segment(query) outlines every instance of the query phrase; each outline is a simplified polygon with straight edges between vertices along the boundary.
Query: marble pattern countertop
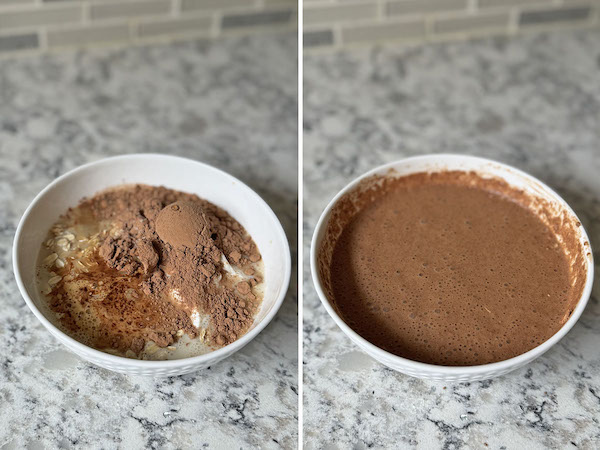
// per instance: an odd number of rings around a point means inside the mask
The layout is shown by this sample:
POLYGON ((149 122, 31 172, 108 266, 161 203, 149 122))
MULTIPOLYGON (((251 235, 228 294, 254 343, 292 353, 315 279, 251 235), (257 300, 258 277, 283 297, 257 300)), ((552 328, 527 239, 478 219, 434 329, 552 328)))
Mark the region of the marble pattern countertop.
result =
POLYGON ((17 222, 31 199, 55 177, 79 165, 108 156, 134 152, 159 152, 184 156, 210 163, 240 178, 263 196, 284 223, 295 256, 297 204, 297 96, 296 33, 276 34, 266 36, 130 48, 122 50, 103 49, 3 61, 0 65, 0 341, 0 412, 0 449, 110 448, 294 448, 297 441, 297 315, 296 282, 292 282, 288 296, 275 320, 253 341, 240 352, 206 370, 180 377, 153 379, 122 376, 90 365, 65 350, 38 322, 21 297, 14 281, 10 252, 17 222))
MULTIPOLYGON (((553 186, 573 207, 585 225, 596 251, 600 244, 600 31, 570 31, 511 38, 500 38, 399 49, 370 48, 327 55, 311 55, 305 58, 304 249, 306 256, 311 235, 321 211, 337 191, 355 177, 380 164, 409 156, 433 152, 453 152, 488 157, 519 167, 553 186)), ((427 449, 491 448, 495 449, 600 448, 600 283, 596 282, 592 298, 578 324, 557 346, 533 363, 500 379, 455 385, 418 380, 389 370, 362 353, 336 326, 318 300, 310 281, 308 261, 305 257, 304 278, 304 426, 306 449, 422 448, 427 449)))

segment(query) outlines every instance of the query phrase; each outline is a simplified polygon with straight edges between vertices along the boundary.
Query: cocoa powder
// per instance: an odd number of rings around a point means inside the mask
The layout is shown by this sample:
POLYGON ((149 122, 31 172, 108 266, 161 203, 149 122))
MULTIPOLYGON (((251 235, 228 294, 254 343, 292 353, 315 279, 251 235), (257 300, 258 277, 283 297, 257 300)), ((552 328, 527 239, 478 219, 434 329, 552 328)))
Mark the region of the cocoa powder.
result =
MULTIPOLYGON (((93 301, 98 293, 82 291, 73 299, 73 293, 66 290, 62 281, 52 290, 50 306, 55 311, 64 314, 61 320, 66 327, 75 331, 81 324, 73 310, 73 300, 79 302, 83 308, 93 308, 98 319, 92 345, 97 348, 114 348, 123 352, 131 350, 138 355, 149 340, 161 347, 171 346, 183 332, 194 338, 198 336, 198 328, 193 324, 192 313, 196 311, 209 316, 208 341, 217 346, 228 345, 247 331, 260 304, 260 300, 251 290, 261 280, 253 267, 261 258, 258 248, 242 226, 223 209, 194 195, 159 187, 135 185, 105 191, 81 202, 77 209, 88 211, 92 221, 111 224, 111 231, 101 236, 95 260, 97 265, 91 270, 77 275, 87 287, 90 282, 107 296, 104 301, 93 301), (225 265, 229 262, 251 278, 242 282, 226 275, 225 265)), ((69 263, 63 270, 64 275, 73 269, 69 263)))

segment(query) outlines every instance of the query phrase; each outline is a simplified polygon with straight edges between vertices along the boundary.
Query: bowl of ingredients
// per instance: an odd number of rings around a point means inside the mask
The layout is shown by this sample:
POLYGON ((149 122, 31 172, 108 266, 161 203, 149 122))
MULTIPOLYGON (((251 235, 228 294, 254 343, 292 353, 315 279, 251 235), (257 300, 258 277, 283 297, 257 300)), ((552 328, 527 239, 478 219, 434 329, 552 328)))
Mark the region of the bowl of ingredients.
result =
POLYGON ((13 265, 18 287, 28 306, 50 333, 80 357, 107 369, 124 373, 155 376, 169 376, 187 373, 212 365, 240 349, 260 333, 276 314, 286 294, 291 271, 289 246, 280 222, 266 203, 246 185, 223 171, 199 162, 177 157, 152 154, 136 154, 105 159, 79 167, 56 179, 37 196, 25 212, 17 228, 13 249, 13 265))
POLYGON ((587 234, 574 212, 560 196, 540 181, 517 169, 486 159, 457 155, 431 155, 406 159, 379 167, 351 182, 327 206, 315 229, 311 251, 312 274, 317 293, 328 312, 345 334, 369 355, 389 367, 415 377, 446 381, 473 381, 503 375, 530 362, 551 348, 573 327, 583 311, 590 295, 593 281, 593 258, 587 234))

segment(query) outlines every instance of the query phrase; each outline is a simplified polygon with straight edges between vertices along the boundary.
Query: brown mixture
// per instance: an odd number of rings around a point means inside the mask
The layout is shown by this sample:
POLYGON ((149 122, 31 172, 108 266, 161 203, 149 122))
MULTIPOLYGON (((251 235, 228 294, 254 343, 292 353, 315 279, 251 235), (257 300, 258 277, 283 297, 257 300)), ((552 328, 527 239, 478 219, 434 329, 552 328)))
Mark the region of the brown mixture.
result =
POLYGON ((255 267, 262 258, 254 242, 241 225, 225 211, 197 196, 159 187, 136 185, 109 190, 83 200, 77 208, 69 210, 53 231, 63 233, 47 243, 67 246, 66 256, 50 254, 46 259, 56 262, 55 276, 49 280, 49 306, 60 318, 61 324, 87 344, 99 349, 112 349, 123 354, 129 350, 138 355, 150 341, 161 347, 171 346, 185 333, 191 338, 202 337, 215 347, 231 343, 245 333, 252 323, 261 301, 254 289, 262 280, 255 267), (70 258, 68 249, 78 246, 73 232, 61 230, 60 222, 74 224, 74 229, 99 230, 89 239, 83 239, 84 250, 70 258), (209 323, 206 327, 199 325, 200 319, 207 316, 209 323))
POLYGON ((319 268, 326 292, 344 321, 365 339, 394 354, 421 362, 453 366, 474 365, 501 361, 521 354, 541 344, 558 331, 570 316, 581 295, 586 276, 583 251, 579 242, 576 224, 569 224, 562 215, 540 200, 533 204, 534 200, 500 180, 484 179, 475 173, 459 172, 443 172, 434 174, 421 173, 404 177, 376 177, 368 180, 355 192, 343 198, 335 207, 319 257, 319 268))

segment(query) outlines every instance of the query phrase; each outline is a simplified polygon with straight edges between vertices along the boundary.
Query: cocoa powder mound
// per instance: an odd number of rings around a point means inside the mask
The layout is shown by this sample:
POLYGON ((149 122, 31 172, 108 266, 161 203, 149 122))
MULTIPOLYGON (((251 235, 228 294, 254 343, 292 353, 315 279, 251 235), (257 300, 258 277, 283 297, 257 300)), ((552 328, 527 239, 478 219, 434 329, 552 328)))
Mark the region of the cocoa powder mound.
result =
MULTIPOLYGON (((89 281, 109 280, 103 287, 110 299, 101 302, 87 301, 85 295, 81 295, 86 307, 95 307, 102 323, 102 330, 94 338, 94 346, 101 348, 111 347, 122 351, 131 350, 138 355, 148 341, 153 341, 160 347, 172 346, 182 331, 193 338, 198 336, 198 330, 192 322, 191 313, 196 310, 209 316, 208 340, 219 347, 231 343, 247 331, 261 302, 250 289, 262 281, 254 271, 253 265, 262 258, 258 248, 242 226, 223 209, 194 195, 159 187, 136 185, 109 190, 83 200, 79 207, 88 210, 95 221, 111 223, 112 229, 101 240, 97 253, 98 269, 78 275, 89 281), (225 275, 224 258, 251 277, 248 282, 233 281, 225 275), (127 294, 127 289, 133 290, 135 295, 127 294)), ((64 289, 59 284, 52 294, 54 298, 51 307, 58 312, 69 312, 64 289)), ((64 319, 69 327, 76 327, 76 320, 67 314, 64 319)))
POLYGON ((197 204, 190 202, 182 201, 178 201, 162 209, 158 215, 156 221, 156 231, 161 240, 176 249, 182 250, 186 247, 192 249, 199 245, 210 245, 210 225, 202 208, 197 204))

